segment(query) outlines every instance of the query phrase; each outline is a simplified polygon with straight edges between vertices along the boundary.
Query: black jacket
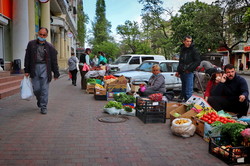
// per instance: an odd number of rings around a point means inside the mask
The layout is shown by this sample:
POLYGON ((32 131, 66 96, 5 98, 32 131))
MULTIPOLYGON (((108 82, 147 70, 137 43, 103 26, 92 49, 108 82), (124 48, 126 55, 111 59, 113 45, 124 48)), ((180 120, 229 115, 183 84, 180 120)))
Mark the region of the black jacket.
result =
POLYGON ((180 52, 179 63, 177 70, 180 74, 183 73, 188 72, 192 72, 199 66, 200 62, 200 56, 198 52, 194 47, 192 44, 189 48, 188 46, 188 48, 183 45, 185 44, 182 44, 180 48, 180 52))
POLYGON ((248 101, 248 98, 249 94, 248 87, 246 80, 242 77, 236 74, 234 78, 231 80, 227 79, 225 83, 220 83, 214 88, 213 93, 214 91, 214 96, 222 96, 226 98, 230 101, 238 101, 240 95, 244 95, 248 101))
MULTIPOLYGON (((48 81, 50 82, 52 79, 52 71, 54 74, 54 78, 58 78, 60 75, 58 67, 57 56, 57 52, 53 45, 47 42, 45 42, 45 56, 47 68, 48 81)), ((29 73, 31 78, 33 78, 35 75, 35 67, 37 55, 37 51, 38 45, 39 44, 38 40, 33 40, 29 42, 27 46, 26 51, 24 63, 24 69, 25 73, 29 73)))

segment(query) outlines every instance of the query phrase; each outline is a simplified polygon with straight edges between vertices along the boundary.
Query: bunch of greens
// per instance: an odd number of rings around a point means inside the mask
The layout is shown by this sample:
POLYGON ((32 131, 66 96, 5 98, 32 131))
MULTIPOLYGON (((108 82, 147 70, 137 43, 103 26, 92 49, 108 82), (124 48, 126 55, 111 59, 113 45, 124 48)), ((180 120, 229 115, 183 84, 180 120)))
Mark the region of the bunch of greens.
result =
POLYGON ((241 145, 241 143, 243 139, 242 135, 241 134, 242 131, 247 128, 247 125, 242 124, 238 123, 228 123, 224 124, 220 126, 217 126, 221 128, 221 133, 220 131, 221 137, 221 141, 224 142, 228 142, 232 144, 233 146, 237 146, 241 145))
POLYGON ((88 78, 87 81, 87 83, 92 84, 96 84, 96 79, 88 78))
POLYGON ((118 102, 121 102, 123 104, 131 103, 135 103, 136 101, 135 97, 131 95, 128 95, 124 93, 117 93, 119 94, 114 94, 114 100, 118 102))
POLYGON ((188 111, 192 108, 194 107, 194 103, 191 103, 187 105, 186 110, 187 111, 188 111))
POLYGON ((115 107, 117 109, 122 109, 123 107, 121 103, 119 102, 114 101, 110 101, 103 107, 106 108, 110 108, 115 107))
POLYGON ((128 106, 125 106, 124 109, 126 112, 132 112, 132 108, 128 106))

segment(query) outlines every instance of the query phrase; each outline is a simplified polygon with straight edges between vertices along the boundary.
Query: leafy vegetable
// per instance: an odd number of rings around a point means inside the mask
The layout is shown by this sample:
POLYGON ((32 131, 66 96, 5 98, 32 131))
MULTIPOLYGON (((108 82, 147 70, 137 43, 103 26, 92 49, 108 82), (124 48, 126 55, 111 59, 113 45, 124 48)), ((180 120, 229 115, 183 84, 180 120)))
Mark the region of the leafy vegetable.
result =
POLYGON ((91 78, 88 78, 87 81, 87 83, 92 84, 96 84, 96 80, 91 78))
POLYGON ((123 106, 122 105, 120 102, 113 101, 109 101, 104 107, 105 108, 110 108, 115 107, 117 109, 122 109, 123 106))
POLYGON ((211 126, 213 127, 218 126, 223 124, 223 123, 219 121, 216 121, 212 123, 211 126))
POLYGON ((114 97, 115 101, 120 102, 123 104, 131 103, 135 103, 136 101, 135 97, 131 95, 128 95, 124 93, 117 93, 119 94, 114 94, 114 97))
POLYGON ((124 109, 126 112, 132 112, 132 108, 128 106, 125 106, 124 109))
POLYGON ((238 123, 227 123, 222 125, 221 126, 221 137, 222 141, 226 141, 225 142, 229 141, 229 143, 230 143, 234 146, 239 146, 241 143, 243 139, 242 134, 241 136, 241 131, 242 131, 247 128, 247 125, 245 125, 238 123))

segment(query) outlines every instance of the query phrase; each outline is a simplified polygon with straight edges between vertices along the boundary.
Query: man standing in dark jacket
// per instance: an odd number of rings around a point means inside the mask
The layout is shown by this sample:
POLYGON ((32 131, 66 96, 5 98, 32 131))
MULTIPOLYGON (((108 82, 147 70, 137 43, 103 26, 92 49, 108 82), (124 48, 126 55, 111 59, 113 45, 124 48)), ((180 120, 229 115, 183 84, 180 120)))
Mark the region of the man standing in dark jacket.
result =
POLYGON ((27 46, 25 57, 24 69, 26 77, 30 76, 32 82, 34 93, 36 97, 37 101, 37 105, 40 109, 42 114, 47 114, 48 93, 49 87, 49 83, 52 79, 52 71, 54 74, 54 79, 56 79, 60 76, 58 68, 57 56, 57 52, 53 45, 47 42, 46 43, 46 38, 48 35, 48 29, 43 27, 42 26, 39 30, 38 34, 38 38, 35 40, 30 41, 27 46))
POLYGON ((248 86, 246 80, 242 77, 236 74, 234 66, 231 64, 227 64, 224 68, 225 73, 222 78, 220 83, 213 89, 214 96, 210 96, 208 99, 208 103, 217 111, 223 110, 225 111, 232 112, 236 113, 238 117, 239 117, 247 115, 247 114, 249 106, 248 94, 249 96, 248 86))
POLYGON ((179 64, 177 69, 176 76, 181 78, 182 84, 182 89, 181 96, 184 97, 185 101, 189 99, 192 96, 193 90, 194 73, 193 72, 200 63, 200 56, 199 54, 192 44, 192 37, 190 36, 186 36, 183 41, 183 43, 181 46, 180 51, 179 64))

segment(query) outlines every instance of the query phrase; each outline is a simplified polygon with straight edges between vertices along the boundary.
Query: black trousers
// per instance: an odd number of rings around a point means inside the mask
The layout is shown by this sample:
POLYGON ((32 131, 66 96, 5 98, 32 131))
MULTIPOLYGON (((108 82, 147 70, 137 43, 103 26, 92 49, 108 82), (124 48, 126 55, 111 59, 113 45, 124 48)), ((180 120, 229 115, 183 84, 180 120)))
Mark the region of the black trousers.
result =
POLYGON ((77 77, 77 72, 78 72, 76 68, 75 70, 71 70, 70 72, 72 76, 72 84, 75 85, 76 85, 77 77))
POLYGON ((82 71, 83 66, 79 65, 79 68, 81 76, 81 89, 85 90, 87 87, 87 82, 85 78, 84 78, 86 74, 88 71, 82 71))
POLYGON ((236 113, 238 118, 242 116, 246 116, 248 111, 249 105, 249 101, 247 100, 243 101, 245 102, 240 102, 237 100, 229 100, 223 97, 219 96, 212 96, 208 97, 208 102, 211 106, 213 108, 217 111, 223 110, 227 112, 231 112, 236 113))

